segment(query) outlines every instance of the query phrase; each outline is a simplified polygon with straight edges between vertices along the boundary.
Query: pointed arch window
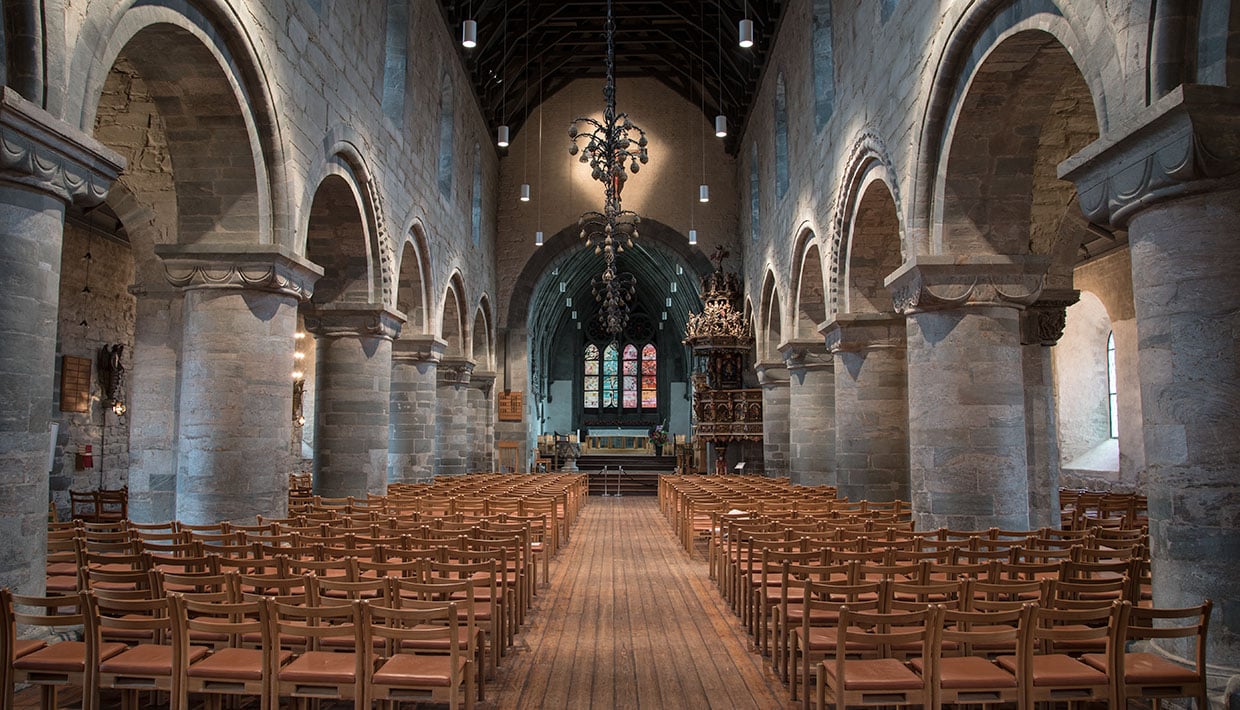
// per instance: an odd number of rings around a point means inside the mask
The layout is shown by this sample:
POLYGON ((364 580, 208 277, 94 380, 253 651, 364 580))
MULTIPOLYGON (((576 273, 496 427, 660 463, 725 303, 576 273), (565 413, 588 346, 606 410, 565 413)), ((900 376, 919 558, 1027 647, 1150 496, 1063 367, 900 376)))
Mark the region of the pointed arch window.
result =
POLYGON ((601 407, 606 408, 616 408, 619 404, 618 348, 614 342, 606 346, 603 352, 602 365, 602 396, 601 407))
POLYGON ((641 359, 641 405, 643 409, 656 409, 658 405, 657 386, 657 350, 653 344, 647 344, 642 348, 641 359))
POLYGON ((585 408, 592 409, 598 409, 600 401, 600 352, 597 346, 589 343, 584 350, 584 384, 583 388, 584 394, 583 403, 585 408))

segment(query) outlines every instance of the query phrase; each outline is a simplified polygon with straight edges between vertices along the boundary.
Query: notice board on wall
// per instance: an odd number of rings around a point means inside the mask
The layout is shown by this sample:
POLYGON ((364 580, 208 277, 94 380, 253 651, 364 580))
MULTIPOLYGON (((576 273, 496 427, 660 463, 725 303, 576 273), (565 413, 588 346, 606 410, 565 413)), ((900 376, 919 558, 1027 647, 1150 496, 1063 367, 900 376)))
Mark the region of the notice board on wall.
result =
POLYGON ((499 421, 507 421, 518 422, 523 420, 523 392, 519 391, 504 391, 499 393, 498 398, 498 417, 499 421))
POLYGON ((92 364, 90 359, 65 355, 62 360, 60 410, 67 412, 79 412, 84 413, 90 411, 90 387, 92 364))

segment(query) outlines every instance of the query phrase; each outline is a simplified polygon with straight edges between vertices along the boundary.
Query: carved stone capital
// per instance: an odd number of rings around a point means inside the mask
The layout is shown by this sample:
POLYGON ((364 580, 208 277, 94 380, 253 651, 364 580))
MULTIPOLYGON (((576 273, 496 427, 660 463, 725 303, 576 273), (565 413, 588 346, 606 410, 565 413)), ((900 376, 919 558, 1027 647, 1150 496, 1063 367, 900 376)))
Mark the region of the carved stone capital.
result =
POLYGON ((1058 176, 1075 183, 1081 208, 1089 221, 1116 229, 1124 229, 1135 214, 1158 202, 1218 188, 1219 183, 1235 180, 1240 168, 1240 92, 1233 88, 1189 84, 1180 86, 1058 166, 1058 176))
POLYGON ((36 189, 82 207, 90 207, 103 202, 112 184, 124 169, 126 162, 124 158, 98 141, 48 113, 24 98, 11 88, 4 87, 0 89, 0 181, 36 189))
POLYGON ((1066 308, 1074 304, 1079 300, 1080 292, 1068 289, 1044 290, 1038 301, 1028 307, 1021 320, 1021 345, 1032 345, 1053 346, 1062 337, 1066 323, 1066 308))
POLYGON ((394 362, 417 363, 439 363, 442 359, 447 347, 447 342, 432 335, 403 335, 394 341, 392 358, 394 362))
POLYGON ((470 374, 469 386, 480 389, 488 398, 492 390, 498 374, 494 371, 484 370, 475 370, 470 374))
POLYGON ((908 315, 928 311, 980 307, 1007 307, 1021 309, 1036 301, 1042 289, 1049 258, 1041 256, 934 256, 919 255, 904 264, 886 279, 885 284, 892 292, 893 304, 897 313, 908 315))
POLYGON ((474 361, 462 358, 446 358, 441 360, 437 369, 437 385, 442 386, 465 386, 469 385, 475 365, 474 361))
POLYGON ((789 376, 788 369, 783 361, 768 361, 755 364, 754 368, 756 373, 759 384, 762 388, 785 387, 789 386, 789 376))
POLYGON ((835 318, 818 329, 823 335, 825 346, 831 353, 904 349, 906 345, 907 329, 905 317, 890 313, 879 314, 837 314, 835 318))
POLYGON ((377 338, 392 340, 396 339, 405 316, 384 306, 358 306, 329 304, 316 307, 305 315, 306 329, 318 337, 377 338))
POLYGON ((784 358, 785 365, 790 374, 807 371, 829 369, 834 366, 833 359, 821 340, 815 339, 794 339, 786 342, 779 346, 779 351, 784 358))
POLYGON ((315 283, 324 272, 321 268, 281 247, 268 245, 247 246, 235 245, 214 247, 206 246, 155 245, 155 252, 163 261, 167 281, 175 287, 188 290, 201 288, 267 291, 287 295, 302 301, 309 300, 315 283))

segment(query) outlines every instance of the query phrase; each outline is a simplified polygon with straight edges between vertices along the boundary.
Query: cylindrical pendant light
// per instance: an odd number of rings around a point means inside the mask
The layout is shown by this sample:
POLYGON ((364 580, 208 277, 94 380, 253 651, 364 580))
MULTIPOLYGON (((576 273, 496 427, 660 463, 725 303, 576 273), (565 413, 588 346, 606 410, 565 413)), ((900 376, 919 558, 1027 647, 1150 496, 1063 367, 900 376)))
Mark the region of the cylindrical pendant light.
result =
POLYGON ((497 145, 500 147, 509 147, 509 126, 505 124, 499 126, 497 130, 497 145))
POLYGON ((738 43, 741 48, 751 48, 754 44, 754 25, 752 20, 748 18, 744 18, 739 21, 738 32, 738 43))
POLYGON ((462 29, 462 45, 466 48, 474 48, 477 44, 477 22, 472 19, 468 19, 463 22, 462 29))
POLYGON ((535 246, 542 246, 544 242, 544 233, 540 230, 536 231, 535 240, 535 246))
POLYGON ((525 202, 530 201, 530 186, 527 182, 520 185, 520 201, 525 202))
POLYGON ((701 184, 699 187, 699 202, 705 203, 709 202, 709 188, 707 184, 701 184))
POLYGON ((697 229, 690 229, 688 235, 688 241, 689 245, 697 245, 697 229))
POLYGON ((727 120, 726 115, 720 114, 715 117, 715 133, 716 137, 723 138, 727 136, 727 120))

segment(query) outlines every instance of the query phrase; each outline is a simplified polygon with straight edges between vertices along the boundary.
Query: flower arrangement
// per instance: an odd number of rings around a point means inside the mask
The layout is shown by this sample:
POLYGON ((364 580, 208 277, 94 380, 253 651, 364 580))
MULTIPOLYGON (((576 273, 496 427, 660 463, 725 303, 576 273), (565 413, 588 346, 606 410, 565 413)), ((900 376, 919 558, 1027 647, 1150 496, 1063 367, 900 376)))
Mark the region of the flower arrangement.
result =
POLYGON ((650 430, 649 437, 651 444, 657 447, 661 447, 669 442, 668 435, 663 424, 659 424, 650 430))

